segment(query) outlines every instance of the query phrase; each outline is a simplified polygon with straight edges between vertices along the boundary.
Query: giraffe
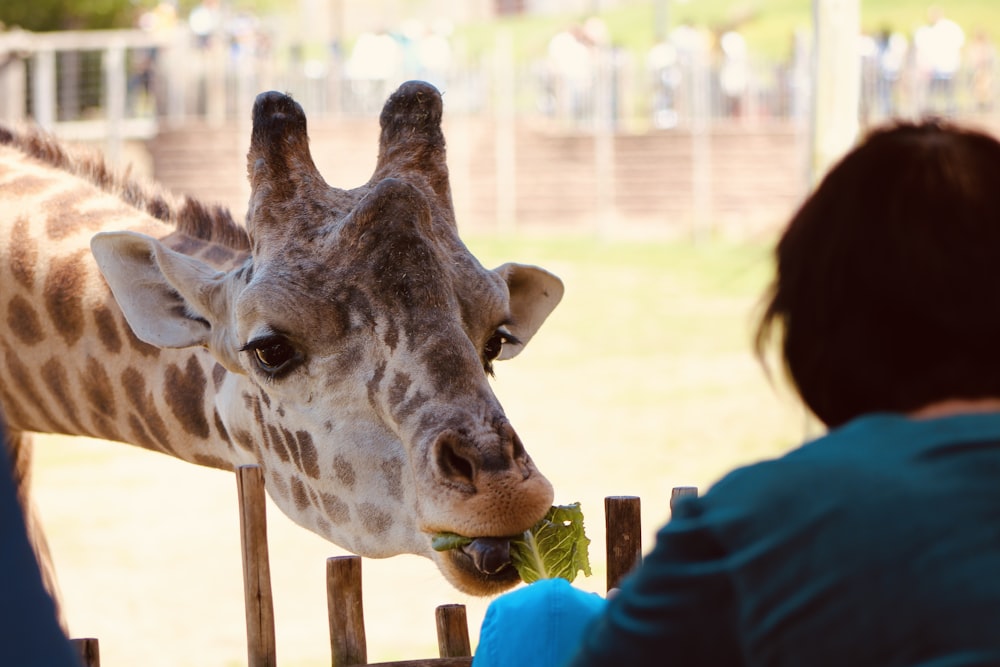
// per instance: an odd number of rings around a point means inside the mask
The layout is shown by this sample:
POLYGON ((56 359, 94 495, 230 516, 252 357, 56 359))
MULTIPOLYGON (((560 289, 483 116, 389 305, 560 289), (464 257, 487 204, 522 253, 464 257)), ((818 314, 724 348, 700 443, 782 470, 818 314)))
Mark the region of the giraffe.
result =
POLYGON ((518 355, 562 298, 561 280, 539 267, 509 262, 493 270, 485 269, 459 239, 451 198, 439 91, 424 82, 407 82, 388 98, 382 112, 377 164, 369 182, 349 190, 326 184, 310 156, 305 113, 292 98, 272 91, 256 98, 247 164, 250 194, 245 226, 235 223, 225 210, 171 197, 90 159, 84 161, 40 132, 0 130, 0 304, 6 316, 0 326, 0 409, 5 413, 23 500, 28 501, 26 455, 31 432, 82 435, 129 443, 202 465, 229 470, 247 462, 261 465, 269 495, 289 518, 353 553, 374 558, 413 553, 431 558, 453 587, 476 596, 511 588, 519 578, 509 563, 506 538, 523 532, 545 514, 554 498, 551 484, 537 469, 489 385, 494 362, 518 355), (433 551, 430 539, 441 530, 477 538, 465 550, 433 551))

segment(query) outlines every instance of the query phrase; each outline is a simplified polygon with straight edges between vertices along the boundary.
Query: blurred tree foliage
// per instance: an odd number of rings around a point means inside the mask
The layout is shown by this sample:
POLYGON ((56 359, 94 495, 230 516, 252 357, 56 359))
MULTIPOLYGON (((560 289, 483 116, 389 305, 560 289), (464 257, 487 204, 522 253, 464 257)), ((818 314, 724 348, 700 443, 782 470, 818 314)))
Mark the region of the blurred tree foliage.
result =
MULTIPOLYGON (((199 4, 199 0, 0 0, 0 28, 17 26, 26 30, 41 31, 84 29, 102 29, 134 27, 140 14, 154 8, 159 1, 169 2, 175 6, 180 17, 186 17, 192 8, 199 4)), ((297 2, 285 0, 222 0, 222 6, 231 9, 248 9, 256 11, 274 11, 291 6, 297 6, 297 2)))
POLYGON ((3 0, 0 4, 0 22, 9 27, 17 26, 27 30, 40 31, 129 27, 133 25, 135 16, 144 9, 131 0, 3 0))

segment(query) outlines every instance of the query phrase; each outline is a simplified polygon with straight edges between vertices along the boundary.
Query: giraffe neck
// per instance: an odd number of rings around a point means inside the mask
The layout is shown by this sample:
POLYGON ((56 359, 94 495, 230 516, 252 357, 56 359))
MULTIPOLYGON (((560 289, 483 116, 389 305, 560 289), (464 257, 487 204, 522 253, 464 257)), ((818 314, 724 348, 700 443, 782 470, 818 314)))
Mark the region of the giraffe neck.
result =
MULTIPOLYGON (((14 147, 0 144, 0 303, 5 315, 0 322, 0 400, 12 431, 35 431, 89 436, 135 444, 193 462, 226 468, 246 457, 233 447, 215 406, 215 396, 227 373, 203 350, 162 350, 138 341, 125 321, 89 251, 90 238, 99 231, 129 229, 164 239, 173 247, 211 260, 221 268, 241 261, 242 249, 201 240, 127 203, 122 195, 73 173, 71 169, 41 162, 14 147)), ((165 199, 152 200, 147 208, 167 207, 165 199)))

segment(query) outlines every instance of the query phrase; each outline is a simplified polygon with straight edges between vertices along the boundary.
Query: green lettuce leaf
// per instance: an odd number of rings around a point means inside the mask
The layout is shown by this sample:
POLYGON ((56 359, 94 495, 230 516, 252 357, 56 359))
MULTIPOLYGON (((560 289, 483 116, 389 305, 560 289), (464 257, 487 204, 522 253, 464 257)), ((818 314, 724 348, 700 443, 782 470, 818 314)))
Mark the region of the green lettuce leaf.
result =
POLYGON ((441 532, 435 534, 432 540, 432 548, 437 551, 446 551, 452 549, 459 548, 473 542, 472 538, 466 537, 455 533, 441 532))
MULTIPOLYGON (((579 502, 568 505, 553 506, 543 518, 530 529, 510 541, 510 554, 512 563, 525 583, 531 583, 538 580, 560 577, 572 582, 581 570, 587 577, 592 575, 589 559, 589 548, 590 540, 585 534, 582 509, 579 502)), ((441 532, 432 537, 432 548, 439 552, 462 547, 471 543, 474 539, 453 533, 441 532)))
POLYGON ((590 576, 589 549, 590 540, 585 534, 582 511, 578 502, 570 505, 553 506, 542 520, 520 537, 511 540, 511 560, 524 582, 531 583, 540 579, 547 579, 560 577, 572 582, 581 570, 585 576, 590 576))

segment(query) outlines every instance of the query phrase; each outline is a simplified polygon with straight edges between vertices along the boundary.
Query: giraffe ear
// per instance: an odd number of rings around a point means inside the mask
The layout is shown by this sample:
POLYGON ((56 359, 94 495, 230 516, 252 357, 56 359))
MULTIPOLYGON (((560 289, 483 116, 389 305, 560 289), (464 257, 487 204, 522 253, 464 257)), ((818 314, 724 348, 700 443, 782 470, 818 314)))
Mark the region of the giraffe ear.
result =
POLYGON ((159 347, 178 348, 210 344, 215 323, 211 305, 226 275, 197 260, 171 250, 152 237, 132 232, 109 232, 95 235, 91 242, 91 250, 117 302, 136 336, 145 342, 159 347))
POLYGON ((564 292, 563 283, 558 277, 539 267, 513 263, 507 263, 494 270, 507 282, 510 298, 511 323, 506 327, 521 343, 517 345, 505 344, 498 359, 503 360, 516 356, 533 336, 560 301, 564 292))

